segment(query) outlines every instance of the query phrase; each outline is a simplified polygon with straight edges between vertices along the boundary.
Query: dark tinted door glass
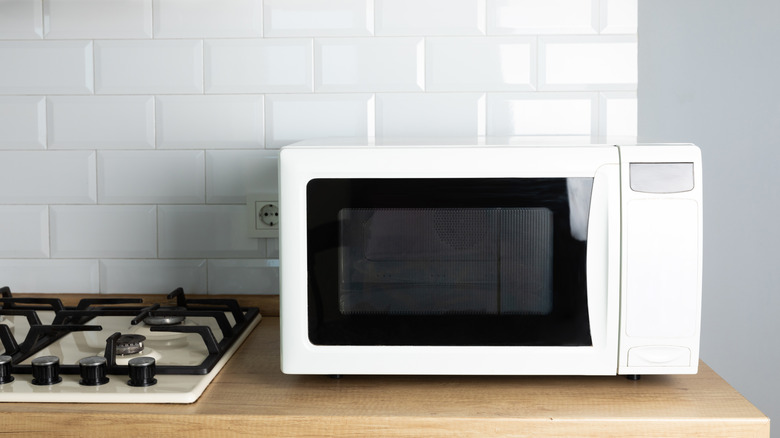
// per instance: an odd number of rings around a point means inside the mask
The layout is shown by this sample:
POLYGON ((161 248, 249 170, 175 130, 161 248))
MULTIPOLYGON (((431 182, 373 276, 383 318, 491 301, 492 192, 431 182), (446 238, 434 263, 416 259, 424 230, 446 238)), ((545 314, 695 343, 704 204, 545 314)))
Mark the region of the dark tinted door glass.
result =
POLYGON ((587 218, 592 178, 546 178, 532 179, 317 179, 308 184, 309 300, 310 340, 317 345, 591 345, 585 281, 585 257, 587 218))

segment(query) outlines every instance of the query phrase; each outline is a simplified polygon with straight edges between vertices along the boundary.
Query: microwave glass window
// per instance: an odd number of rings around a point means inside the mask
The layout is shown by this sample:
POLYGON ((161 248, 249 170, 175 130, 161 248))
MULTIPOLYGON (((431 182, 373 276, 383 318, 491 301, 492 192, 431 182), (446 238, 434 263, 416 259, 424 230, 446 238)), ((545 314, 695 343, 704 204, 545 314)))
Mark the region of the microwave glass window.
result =
POLYGON ((340 235, 339 256, 339 310, 345 314, 416 314, 420 315, 473 314, 549 314, 552 309, 552 268, 553 214, 549 208, 518 208, 356 209, 346 208, 339 212, 340 235))
POLYGON ((587 305, 585 262, 588 218, 592 178, 519 178, 515 179, 315 179, 307 186, 307 202, 310 341, 323 345, 500 345, 579 346, 591 345, 587 305))

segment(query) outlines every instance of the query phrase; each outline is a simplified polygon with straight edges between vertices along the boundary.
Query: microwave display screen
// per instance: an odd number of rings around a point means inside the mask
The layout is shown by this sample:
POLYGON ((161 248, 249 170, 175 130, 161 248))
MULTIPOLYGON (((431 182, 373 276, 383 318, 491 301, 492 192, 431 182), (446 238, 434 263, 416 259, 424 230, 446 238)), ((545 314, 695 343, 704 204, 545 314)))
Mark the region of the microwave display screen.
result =
POLYGON ((461 178, 457 179, 314 179, 307 186, 307 202, 310 340, 317 345, 496 345, 591 346, 587 306, 586 267, 587 220, 593 178, 461 178))

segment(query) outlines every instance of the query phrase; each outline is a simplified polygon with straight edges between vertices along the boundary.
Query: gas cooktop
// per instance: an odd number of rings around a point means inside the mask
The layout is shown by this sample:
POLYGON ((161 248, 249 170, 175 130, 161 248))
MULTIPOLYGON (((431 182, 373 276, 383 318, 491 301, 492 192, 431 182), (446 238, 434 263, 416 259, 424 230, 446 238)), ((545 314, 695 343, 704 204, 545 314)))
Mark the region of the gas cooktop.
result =
POLYGON ((0 340, 4 351, 0 357, 0 401, 15 402, 41 402, 190 403, 195 401, 261 319, 258 308, 241 306, 236 299, 187 299, 181 287, 168 294, 167 299, 175 304, 164 303, 144 304, 141 299, 131 297, 83 299, 75 306, 65 306, 56 298, 15 298, 7 286, 0 289, 0 340))

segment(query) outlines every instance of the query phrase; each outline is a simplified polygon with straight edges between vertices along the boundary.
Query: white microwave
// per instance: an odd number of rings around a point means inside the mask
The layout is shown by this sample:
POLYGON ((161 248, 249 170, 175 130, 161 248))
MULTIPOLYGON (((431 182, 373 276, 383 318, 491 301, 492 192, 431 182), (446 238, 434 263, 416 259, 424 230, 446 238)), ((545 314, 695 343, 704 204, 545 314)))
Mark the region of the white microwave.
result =
POLYGON ((470 145, 351 141, 307 142, 280 150, 280 193, 281 367, 287 374, 417 374, 592 375, 692 374, 697 372, 700 332, 702 252, 702 178, 700 150, 695 145, 513 144, 513 140, 482 139, 470 145))

